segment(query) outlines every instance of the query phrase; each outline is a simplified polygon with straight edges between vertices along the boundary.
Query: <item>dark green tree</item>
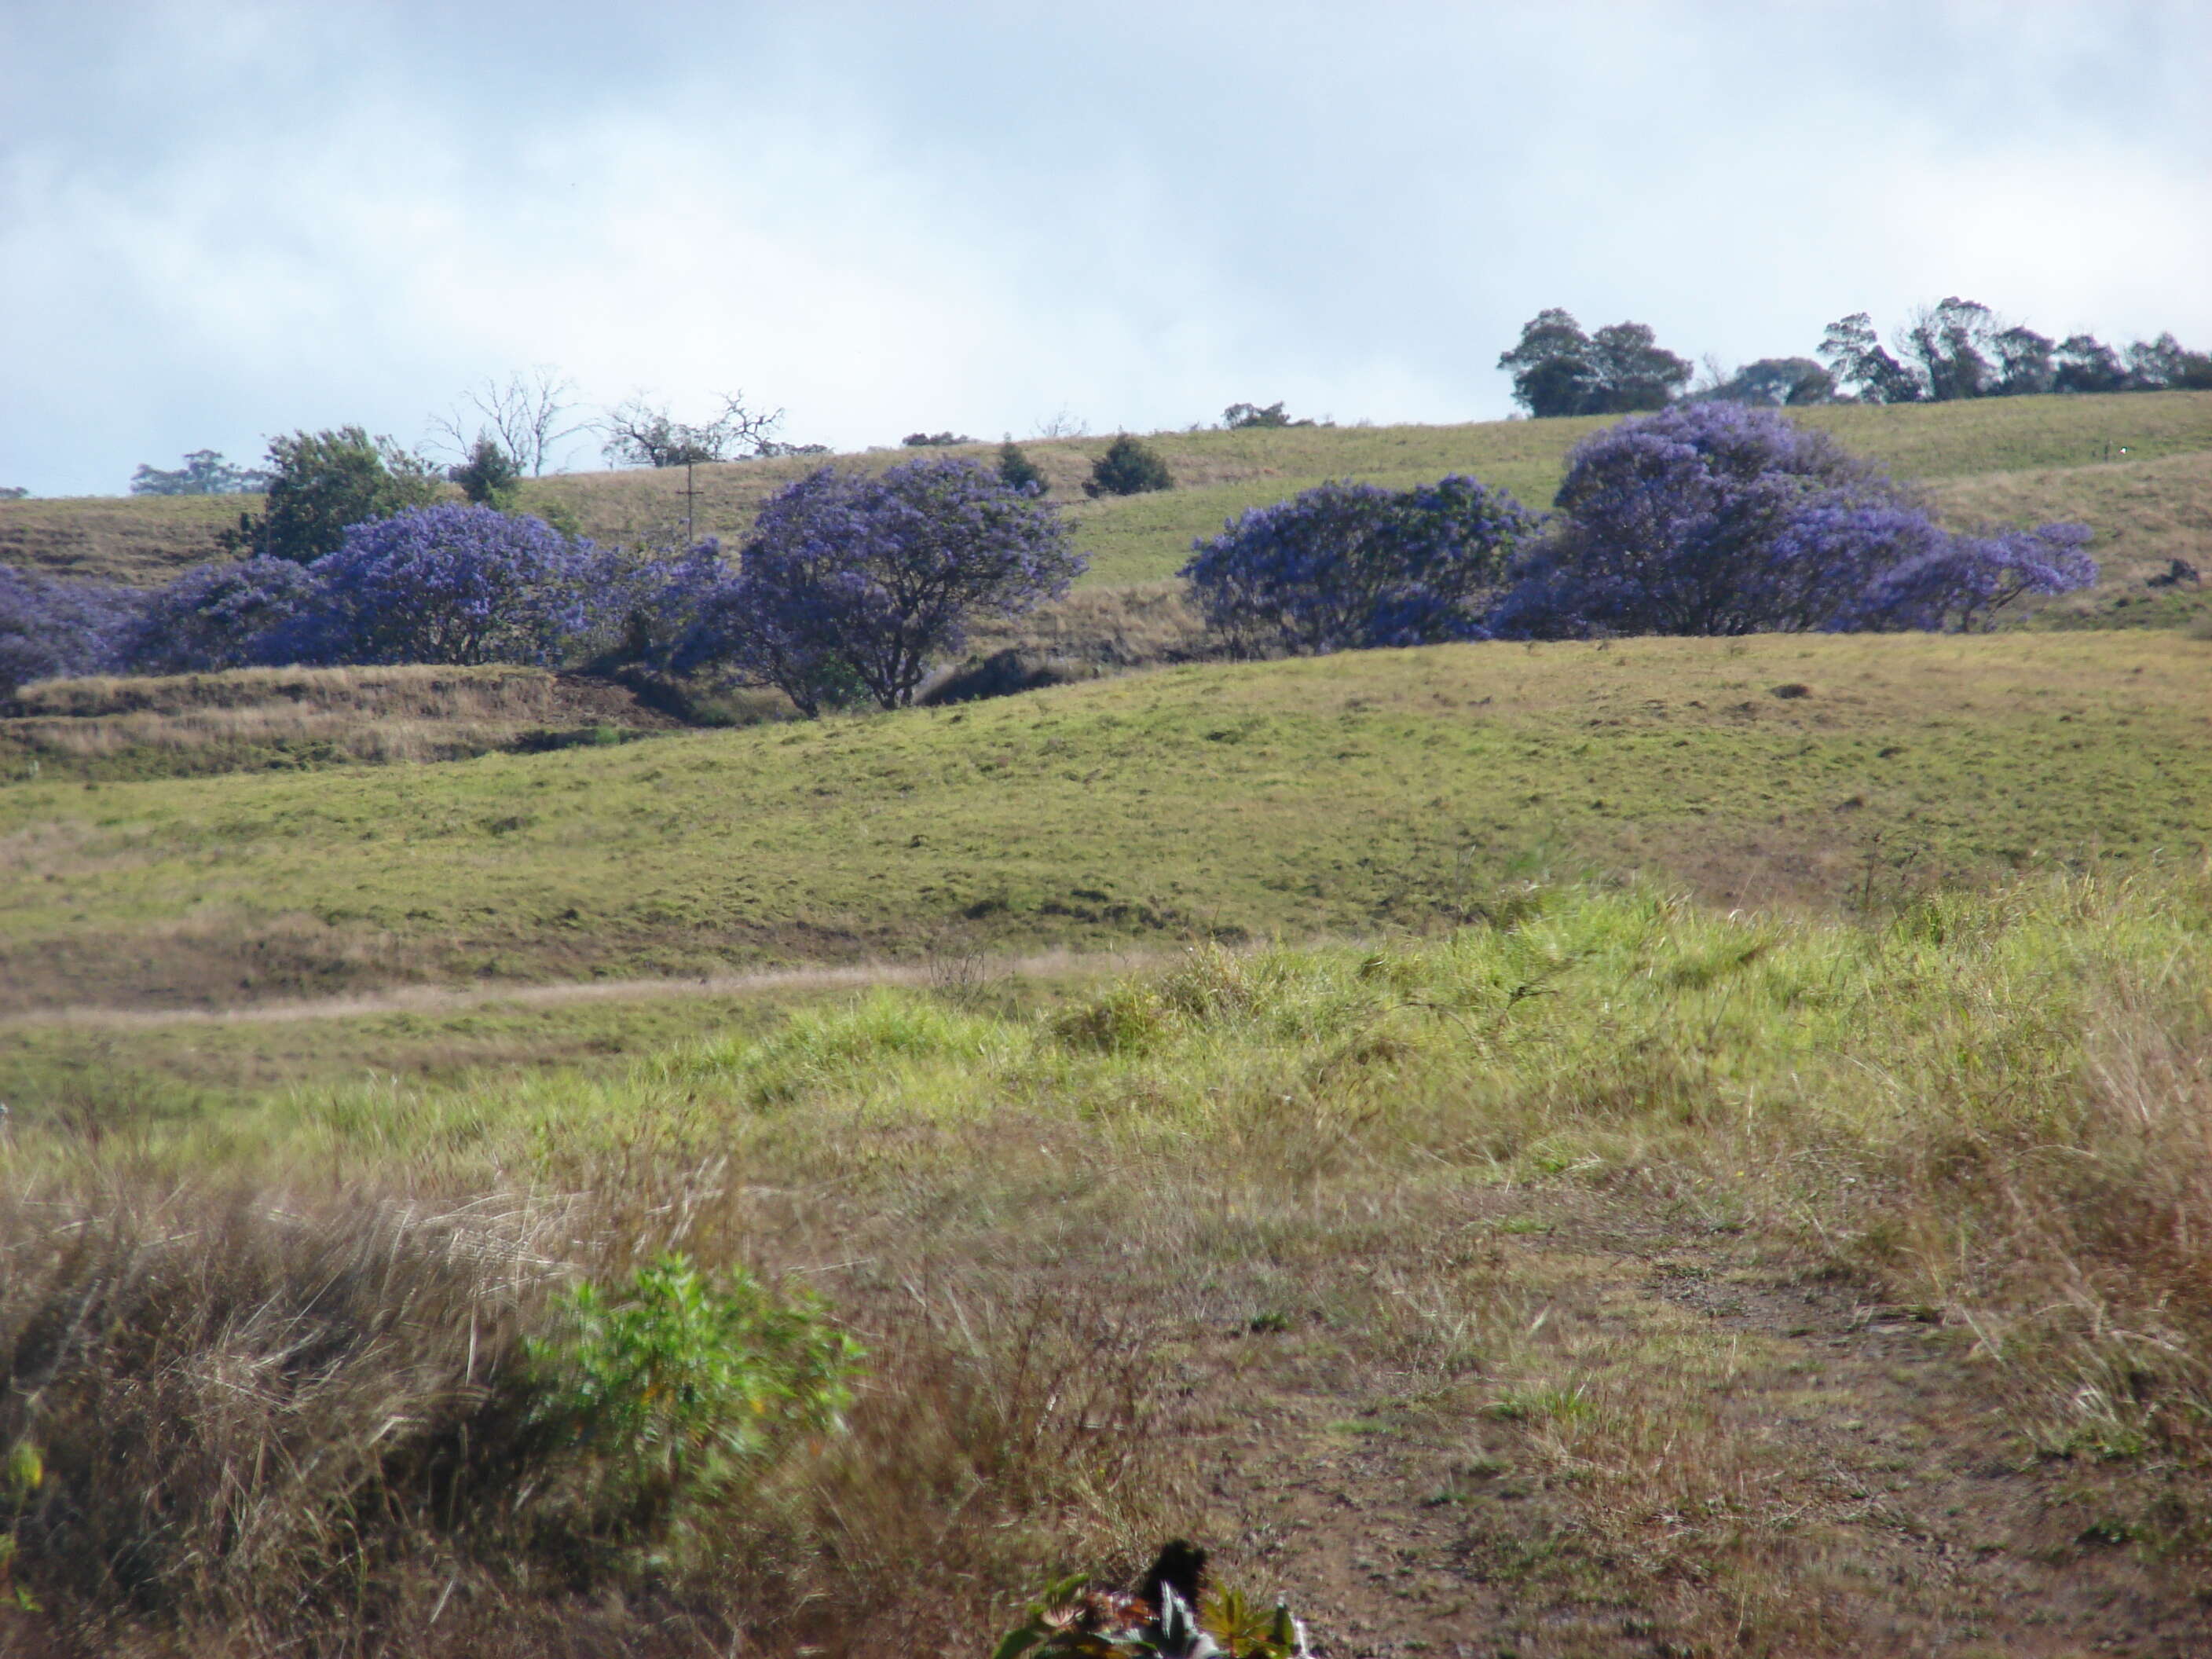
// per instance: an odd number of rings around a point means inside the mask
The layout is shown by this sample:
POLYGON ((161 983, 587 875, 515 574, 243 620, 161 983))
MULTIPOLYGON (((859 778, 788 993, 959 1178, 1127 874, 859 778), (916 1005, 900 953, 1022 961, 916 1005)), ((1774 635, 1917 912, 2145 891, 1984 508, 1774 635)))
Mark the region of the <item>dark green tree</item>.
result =
POLYGON ((1695 394, 1699 399, 1779 406, 1802 406, 1833 401, 1836 383, 1830 371, 1809 358, 1764 358, 1741 367, 1711 390, 1695 394))
POLYGON ((521 469, 499 441, 488 434, 478 434, 465 461, 447 470, 447 477, 461 489, 469 502, 506 511, 512 509, 519 493, 521 469))
POLYGON ((2107 393, 2126 389, 2128 372, 2117 350, 2087 332, 2069 336, 2056 348, 2053 390, 2060 392, 2107 393))
POLYGON ((1653 330, 1648 325, 1622 321, 1587 336, 1571 313, 1552 307, 1525 324, 1520 341, 1499 357, 1498 367, 1514 372, 1514 398, 1538 417, 1646 411, 1667 407, 1689 381, 1694 368, 1688 361, 1656 345, 1653 330))
POLYGON ((271 440, 268 451, 269 486, 264 513, 241 514, 239 527, 222 539, 234 551, 309 563, 339 548, 346 527, 430 504, 439 497, 439 480, 430 465, 382 436, 373 438, 359 425, 311 433, 304 430, 271 440))
POLYGON ((1923 401, 1929 393, 1919 376, 1885 349, 1868 313, 1862 311, 1829 324, 1816 354, 1827 363, 1838 384, 1851 387, 1860 401, 1873 404, 1900 404, 1923 401))
POLYGON ((1042 494, 1048 489, 1048 482, 1041 469, 1030 461, 1020 447, 1009 438, 1001 445, 997 470, 1000 481, 1009 488, 1042 494))
POLYGON ((1582 414, 1588 392, 1595 379, 1591 342, 1572 314, 1561 308, 1547 308, 1524 325, 1519 342, 1500 356, 1497 367, 1513 372, 1513 398, 1537 418, 1582 414))
POLYGON ((1084 485, 1086 495, 1095 498, 1104 495, 1124 495, 1173 489, 1173 481, 1164 460, 1135 437, 1125 433, 1115 437, 1104 454, 1093 462, 1091 478, 1084 485))

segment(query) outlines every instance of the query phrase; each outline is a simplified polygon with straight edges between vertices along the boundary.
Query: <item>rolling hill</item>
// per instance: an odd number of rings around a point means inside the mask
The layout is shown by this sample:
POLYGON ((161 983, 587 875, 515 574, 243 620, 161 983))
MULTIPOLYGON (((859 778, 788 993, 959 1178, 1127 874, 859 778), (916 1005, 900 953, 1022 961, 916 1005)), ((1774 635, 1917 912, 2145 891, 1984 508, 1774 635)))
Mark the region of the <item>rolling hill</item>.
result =
POLYGON ((422 765, 93 784, 17 775, 0 793, 0 978, 10 1011, 79 1002, 222 1004, 420 979, 514 980, 714 972, 735 965, 991 949, 1417 929, 1480 912, 1502 883, 1537 872, 1634 872, 1730 901, 1838 903, 2026 868, 2198 856, 2212 819, 2212 645, 2167 631, 1468 646, 1158 672, 964 706, 422 765))
MULTIPOLYGON (((2202 555, 2212 541, 2212 392, 2098 397, 2051 397, 1898 407, 1838 406, 1802 411, 1801 417, 1930 489, 1940 506, 1957 519, 2081 518, 2127 560, 2202 555)), ((1328 427, 1164 433, 1147 438, 1167 460, 1177 488, 1164 493, 1090 502, 1079 489, 1107 437, 1027 441, 1024 448, 1049 479, 1051 497, 1066 503, 1091 564, 1087 583, 1110 586, 1156 581, 1174 573, 1195 538, 1213 534, 1226 519, 1330 477, 1354 477, 1395 486, 1464 471, 1542 506, 1555 490, 1567 450, 1600 419, 1496 422, 1453 426, 1328 427)), ((112 580, 148 580, 213 553, 213 537, 252 498, 104 498, 0 502, 0 561, 112 580)), ((594 538, 623 543, 681 535, 686 508, 682 473, 632 471, 563 475, 530 482, 524 503, 563 506, 594 538)), ((741 537, 759 500, 821 461, 798 457, 697 468, 693 509, 700 532, 741 537)), ((912 459, 916 452, 894 448, 830 459, 840 465, 881 467, 912 459)), ((994 459, 995 444, 924 452, 994 459)))

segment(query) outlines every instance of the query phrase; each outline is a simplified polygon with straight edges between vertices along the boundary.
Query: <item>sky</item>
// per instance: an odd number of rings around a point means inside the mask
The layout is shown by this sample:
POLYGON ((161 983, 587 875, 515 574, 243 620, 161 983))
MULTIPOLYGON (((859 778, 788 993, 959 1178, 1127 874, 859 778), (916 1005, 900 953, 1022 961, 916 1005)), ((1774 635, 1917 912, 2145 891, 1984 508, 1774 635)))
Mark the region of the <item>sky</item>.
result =
MULTIPOLYGON (((1054 425, 1145 432, 1218 421, 1227 404, 1286 402, 1291 415, 1384 423, 1500 419, 1514 411, 1497 359, 1540 309, 1564 306, 1589 328, 1632 319, 1692 360, 1809 355, 1829 320, 1864 309, 1887 331, 1913 307, 1957 293, 2053 335, 2212 337, 2212 4, 2045 0, 1458 3, 1088 0, 1085 4, 514 3, 0 3, 0 482, 43 495, 123 494, 138 463, 169 467, 201 447, 250 463, 276 434, 356 422, 415 447, 474 388, 542 365, 574 384, 576 422, 634 395, 702 420, 728 394, 784 414, 784 439, 859 449, 919 429, 1021 438, 1054 425)), ((563 447, 569 467, 603 465, 588 432, 563 447)))

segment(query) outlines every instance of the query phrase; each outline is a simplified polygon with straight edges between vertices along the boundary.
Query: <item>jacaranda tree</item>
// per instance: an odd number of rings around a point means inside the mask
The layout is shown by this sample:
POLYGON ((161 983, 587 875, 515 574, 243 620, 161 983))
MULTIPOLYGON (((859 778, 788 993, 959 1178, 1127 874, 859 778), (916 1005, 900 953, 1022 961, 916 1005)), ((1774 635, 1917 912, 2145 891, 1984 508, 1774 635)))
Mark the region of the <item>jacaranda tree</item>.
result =
POLYGON ((505 662, 551 665, 574 653, 579 639, 599 626, 610 584, 605 558, 587 542, 571 541, 537 518, 502 514, 485 507, 446 504, 417 508, 348 529, 341 548, 310 568, 315 592, 293 623, 275 631, 263 649, 285 660, 316 664, 479 664, 505 662))
POLYGON ((144 601, 143 592, 104 583, 56 580, 0 563, 0 696, 10 694, 19 686, 37 680, 121 671, 126 666, 128 649, 144 601))
POLYGON ((317 601, 321 584, 307 568, 289 560, 258 556, 196 566, 147 596, 126 653, 131 672, 158 674, 210 672, 263 663, 278 646, 274 642, 317 601))
POLYGON ((1416 645, 1484 637, 1484 615, 1513 556, 1536 528, 1538 520, 1510 496, 1466 477, 1397 491, 1347 482, 1326 483, 1274 506, 1248 510, 1212 541, 1200 542, 1182 572, 1210 627, 1243 653, 1324 653, 1352 648, 1416 645))
POLYGON ((698 619, 677 658, 679 670, 713 666, 781 690, 807 714, 853 692, 890 709, 910 703, 933 662, 962 648, 969 623, 979 615, 1014 615, 1061 593, 1085 566, 1054 507, 969 460, 918 460, 873 476, 823 468, 786 487, 763 504, 735 574, 720 581, 698 605, 698 619))
POLYGON ((2026 594, 2064 592, 2094 580, 2096 566, 2082 551, 2088 532, 2075 525, 1962 536, 1947 532, 1880 469, 1774 410, 1711 401, 1625 421, 1583 440, 1571 453, 1551 532, 1516 564, 1513 584, 1489 620, 1503 637, 1574 637, 1595 633, 1711 635, 1897 628, 1956 629, 1985 625, 1995 611, 2026 594))

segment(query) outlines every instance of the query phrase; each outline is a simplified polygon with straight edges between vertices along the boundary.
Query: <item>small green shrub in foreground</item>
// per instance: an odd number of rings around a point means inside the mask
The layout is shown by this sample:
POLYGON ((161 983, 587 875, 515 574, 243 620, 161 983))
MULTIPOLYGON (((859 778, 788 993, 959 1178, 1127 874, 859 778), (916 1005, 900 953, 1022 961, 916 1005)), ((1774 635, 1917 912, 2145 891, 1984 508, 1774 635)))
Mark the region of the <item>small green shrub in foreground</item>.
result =
POLYGON ((716 1283, 679 1255, 669 1255, 641 1269, 618 1297, 587 1281, 568 1291, 559 1334, 528 1340, 537 1418, 573 1444, 583 1459, 592 1509, 643 1534, 655 1531, 691 1499, 714 1493, 801 1436, 825 1434, 841 1426, 863 1353, 856 1341, 836 1327, 820 1300, 804 1290, 773 1293, 741 1268, 716 1283))

